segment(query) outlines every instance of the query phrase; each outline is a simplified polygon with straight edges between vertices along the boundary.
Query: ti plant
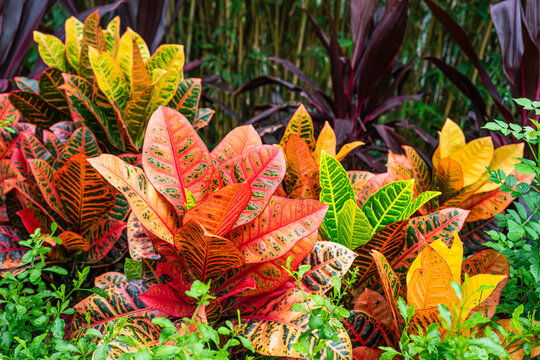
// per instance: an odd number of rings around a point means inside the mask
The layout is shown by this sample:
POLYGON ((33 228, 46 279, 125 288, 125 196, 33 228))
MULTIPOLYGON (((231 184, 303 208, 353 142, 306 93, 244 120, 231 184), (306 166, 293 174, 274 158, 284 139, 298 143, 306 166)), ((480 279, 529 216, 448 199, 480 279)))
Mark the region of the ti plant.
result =
POLYGON ((66 38, 65 43, 54 36, 35 32, 34 36, 41 58, 50 67, 42 73, 38 81, 18 77, 15 81, 21 90, 10 93, 9 100, 30 122, 47 128, 58 121, 72 121, 88 127, 97 137, 104 148, 111 153, 139 152, 150 114, 161 105, 168 105, 183 113, 196 128, 205 126, 213 114, 212 110, 198 108, 201 86, 200 79, 183 79, 184 51, 182 45, 162 45, 151 55, 143 39, 130 28, 120 37, 120 21, 118 17, 112 20, 105 29, 100 28, 99 12, 94 12, 82 23, 74 17, 67 19, 65 27, 66 38))
MULTIPOLYGON (((137 298, 149 307, 175 317, 191 316, 196 306, 184 293, 195 280, 211 284, 209 293, 216 298, 206 309, 207 317, 214 319, 226 318, 241 310, 243 320, 248 323, 244 336, 250 340, 258 353, 281 356, 294 356, 292 345, 303 328, 308 326, 308 317, 298 317, 289 307, 300 300, 300 290, 294 288, 284 294, 282 288, 289 288, 290 277, 282 266, 291 257, 291 269, 295 270, 305 260, 313 269, 305 275, 307 288, 321 296, 333 286, 322 274, 343 275, 354 260, 354 253, 338 244, 317 243, 317 230, 325 215, 327 206, 315 200, 296 200, 273 195, 285 175, 285 160, 280 147, 264 145, 251 125, 240 127, 230 132, 212 152, 208 150, 190 123, 183 115, 171 108, 159 107, 149 121, 142 152, 142 169, 131 165, 112 155, 103 155, 88 160, 111 184, 124 194, 143 231, 148 235, 130 239, 130 252, 136 260, 161 259, 155 270, 156 275, 166 275, 169 280, 152 286, 137 298)), ((350 342, 344 332, 340 342, 331 350, 337 353, 350 351, 350 342)))

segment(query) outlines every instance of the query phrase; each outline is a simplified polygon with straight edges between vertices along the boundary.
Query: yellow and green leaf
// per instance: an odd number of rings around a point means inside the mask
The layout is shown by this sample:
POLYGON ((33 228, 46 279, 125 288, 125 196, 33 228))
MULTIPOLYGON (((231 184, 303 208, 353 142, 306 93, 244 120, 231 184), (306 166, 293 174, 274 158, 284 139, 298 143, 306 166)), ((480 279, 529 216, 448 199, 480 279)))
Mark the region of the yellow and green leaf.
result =
POLYGON ((279 144, 280 147, 284 147, 286 144, 291 134, 294 134, 305 140, 309 147, 311 151, 315 150, 316 145, 314 137, 314 132, 313 125, 311 117, 303 105, 300 105, 290 120, 286 128, 283 136, 279 144))
POLYGON ((83 24, 76 17, 71 17, 66 20, 65 27, 65 40, 66 54, 67 60, 72 67, 74 68, 76 73, 79 73, 79 64, 81 49, 81 44, 83 36, 83 24))
POLYGON ((67 68, 66 51, 65 47, 61 40, 52 35, 48 35, 41 33, 37 31, 34 31, 34 41, 38 43, 38 50, 42 59, 49 67, 57 69, 63 72, 67 72, 67 68))

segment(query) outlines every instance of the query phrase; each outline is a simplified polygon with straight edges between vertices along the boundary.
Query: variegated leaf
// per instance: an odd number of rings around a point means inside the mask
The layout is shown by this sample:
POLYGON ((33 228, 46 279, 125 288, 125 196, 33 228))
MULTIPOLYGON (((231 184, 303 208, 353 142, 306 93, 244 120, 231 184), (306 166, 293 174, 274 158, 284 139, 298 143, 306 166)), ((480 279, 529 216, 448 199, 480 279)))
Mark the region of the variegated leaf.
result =
POLYGON ((114 156, 106 154, 104 154, 96 158, 88 159, 92 166, 112 185, 125 195, 132 210, 145 228, 152 234, 168 243, 172 244, 178 221, 174 209, 155 189, 148 180, 142 170, 126 163, 114 156))
POLYGON ((25 77, 20 76, 14 78, 17 88, 23 91, 39 94, 39 85, 38 80, 32 79, 25 77))
POLYGON ((89 82, 94 82, 94 72, 90 63, 89 56, 89 48, 91 47, 99 51, 106 51, 106 45, 102 30, 99 24, 100 22, 100 17, 98 11, 95 11, 87 17, 85 21, 84 21, 80 55, 79 60, 79 70, 78 74, 89 82))
POLYGON ((142 92, 128 102, 124 115, 128 134, 135 145, 139 148, 142 146, 145 132, 148 121, 146 114, 146 110, 153 90, 153 86, 149 86, 142 92))
POLYGON ((411 166, 412 173, 415 180, 414 187, 416 196, 421 193, 432 189, 431 178, 430 172, 428 167, 424 160, 418 154, 415 149, 409 146, 402 146, 405 152, 411 166))
POLYGON ((43 130, 43 140, 46 148, 52 156, 53 158, 57 158, 60 153, 64 147, 64 145, 54 134, 54 133, 48 130, 43 130))
POLYGON ((206 283, 210 279, 216 279, 226 274, 227 270, 238 268, 244 264, 244 258, 242 254, 234 245, 231 241, 221 237, 210 234, 199 224, 195 221, 191 220, 176 232, 174 240, 175 247, 180 251, 187 265, 188 269, 194 278, 206 283))
POLYGON ((364 143, 360 141, 353 141, 355 142, 348 143, 342 146, 342 147, 336 155, 335 158, 339 161, 343 160, 350 152, 354 150, 358 147, 362 145, 364 145, 364 143))
POLYGON ((6 195, 16 184, 16 183, 24 180, 24 176, 19 172, 11 160, 5 159, 0 159, 0 196, 2 197, 6 195))
POLYGON ((76 130, 76 124, 71 121, 65 121, 63 122, 58 122, 53 125, 49 128, 58 139, 59 140, 64 144, 66 144, 69 139, 74 131, 76 130))
POLYGON ((212 173, 213 166, 208 149, 186 118, 175 110, 164 107, 159 107, 150 119, 143 149, 143 157, 142 162, 146 173, 151 182, 162 195, 174 205, 177 210, 182 213, 185 209, 186 200, 185 189, 189 190, 198 202, 205 197, 208 187, 208 182, 212 173))
POLYGON ((6 226, 0 226, 0 271, 6 270, 14 267, 18 265, 22 264, 22 258, 28 250, 28 248, 19 245, 19 240, 23 240, 23 235, 16 229, 12 227, 6 226))
POLYGON ((332 277, 335 276, 342 278, 347 272, 355 259, 356 255, 353 251, 339 244, 329 242, 319 241, 306 258, 302 262, 302 264, 311 265, 310 270, 305 273, 302 279, 302 284, 307 291, 320 295, 324 295, 329 290, 333 287, 332 277))
POLYGON ((131 35, 135 32, 129 28, 122 36, 120 40, 118 54, 116 58, 116 61, 124 74, 128 91, 131 95, 132 98, 138 96, 145 89, 150 86, 151 82, 149 75, 147 71, 136 39, 131 35))
POLYGON ((122 258, 128 250, 127 242, 123 236, 123 232, 127 226, 125 222, 111 219, 107 219, 94 224, 85 235, 89 240, 91 244, 89 251, 82 254, 81 262, 96 267, 107 266, 113 264, 122 259, 122 258))
POLYGON ((374 317, 369 314, 359 311, 353 309, 348 317, 343 320, 343 324, 349 336, 353 348, 362 346, 376 349, 382 346, 388 346, 393 344, 391 333, 384 324, 374 317))
POLYGON ((250 223, 241 226, 231 231, 227 236, 243 254, 247 264, 264 262, 279 258, 292 249, 299 240, 312 234, 316 234, 317 230, 323 219, 327 208, 324 204, 314 200, 295 200, 273 196, 264 211, 250 223))
POLYGON ((211 120, 214 114, 215 114, 215 110, 214 110, 207 108, 201 108, 197 110, 196 118, 193 122, 193 126, 195 130, 198 130, 204 127, 206 127, 211 120))
POLYGON ((90 240, 84 237, 77 233, 70 231, 64 231, 58 236, 62 241, 62 245, 66 250, 71 251, 88 251, 91 245, 90 240))
POLYGON ((88 230, 102 219, 115 205, 115 198, 114 190, 90 164, 87 160, 87 156, 81 153, 72 156, 54 175, 53 182, 64 214, 68 221, 72 223, 77 231, 84 235, 88 230))
POLYGON ((46 162, 51 162, 52 157, 44 145, 40 142, 38 138, 34 136, 29 134, 23 133, 20 139, 20 146, 24 159, 28 160, 33 159, 37 159, 42 160, 46 162))
POLYGON ((89 129, 85 127, 83 127, 76 130, 69 139, 63 149, 54 162, 53 168, 56 170, 60 169, 70 158, 76 154, 83 154, 89 157, 94 157, 99 156, 101 152, 97 144, 97 140, 89 129))
POLYGON ((106 44, 106 48, 108 53, 115 58, 118 52, 120 39, 120 20, 119 16, 115 16, 115 18, 108 23, 106 29, 102 31, 106 44))
POLYGON ((146 67, 149 73, 157 69, 167 70, 166 72, 158 81, 154 83, 154 90, 146 112, 148 117, 161 105, 167 105, 177 90, 179 82, 183 77, 182 69, 184 65, 184 50, 182 45, 161 45, 146 63, 146 67))
POLYGON ((91 66, 94 72, 97 83, 100 89, 107 97, 111 103, 119 109, 122 114, 130 97, 128 85, 120 67, 108 53, 99 51, 92 47, 90 47, 88 53, 91 66))
POLYGON ((413 190, 413 186, 414 180, 406 180, 404 181, 397 181, 384 186, 374 194, 368 198, 362 208, 372 227, 372 234, 374 234, 384 227, 394 222, 407 218, 409 216, 404 216, 405 212, 411 201, 413 190))
POLYGON ((347 174, 349 178, 350 182, 353 187, 355 195, 356 196, 358 195, 361 190, 368 181, 368 180, 372 178, 376 175, 375 174, 365 171, 347 171, 347 174))
POLYGON ((40 191, 40 195, 44 200, 45 203, 58 214, 63 215, 63 211, 60 204, 58 195, 53 184, 53 169, 46 161, 38 159, 27 160, 28 166, 32 174, 35 183, 40 191))
POLYGON ((187 79, 178 83, 178 86, 174 95, 167 105, 167 106, 175 109, 185 116, 188 121, 193 124, 196 119, 200 95, 201 93, 201 79, 187 79))
POLYGON ((81 43, 83 35, 83 24, 76 18, 72 16, 66 20, 65 25, 65 40, 66 54, 67 60, 77 73, 79 72, 79 63, 81 47, 81 43))
POLYGON ((251 124, 237 127, 228 133, 218 145, 211 151, 211 157, 215 164, 220 164, 232 158, 242 154, 251 149, 259 145, 263 145, 261 139, 254 127, 251 124))
POLYGON ((354 191, 350 183, 345 170, 338 161, 323 151, 321 155, 320 172, 319 176, 321 185, 320 201, 330 206, 323 223, 331 239, 337 239, 338 235, 338 228, 340 227, 338 215, 347 200, 355 200, 354 191))
POLYGON ((142 261, 143 259, 154 260, 160 260, 161 256, 155 250, 153 246, 152 241, 145 232, 140 222, 132 212, 128 218, 127 227, 127 233, 129 248, 129 252, 132 259, 136 261, 142 261))
POLYGON ((128 280, 116 283, 102 289, 110 296, 108 300, 94 293, 74 306, 75 312, 70 328, 71 332, 71 339, 74 340, 81 338, 85 333, 87 328, 95 328, 104 334, 108 323, 126 315, 133 316, 144 317, 150 319, 156 315, 156 311, 148 308, 137 298, 147 290, 147 286, 143 284, 142 280, 128 280), (91 323, 88 325, 86 319, 87 315, 91 323))
POLYGON ((251 190, 249 185, 245 184, 233 184, 216 191, 210 194, 204 201, 188 210, 185 214, 182 221, 185 226, 190 220, 195 220, 207 230, 211 234, 219 236, 225 236, 233 227, 238 217, 244 210, 251 198, 251 190))
POLYGON ((9 100, 26 119, 35 124, 44 127, 48 127, 54 123, 54 122, 65 121, 69 120, 68 116, 63 113, 43 99, 43 97, 38 94, 24 91, 12 91, 9 96, 9 100))
MULTIPOLYGON (((303 299, 303 293, 298 289, 291 289, 279 297, 271 300, 260 310, 256 314, 243 317, 242 322, 246 327, 241 330, 240 334, 250 340, 256 352, 263 355, 282 356, 299 358, 304 356, 293 349, 292 345, 298 342, 300 335, 309 329, 309 324, 310 313, 302 312, 297 312, 292 309, 293 304, 299 303, 310 308, 317 308, 312 299, 303 299)), ((351 342, 345 330, 340 328, 338 335, 340 342, 327 341, 325 352, 331 352, 333 359, 343 360, 352 358, 352 349, 351 342)), ((314 348, 316 341, 315 337, 311 335, 308 339, 310 349, 314 348)))
POLYGON ((287 171, 285 179, 285 184, 290 193, 292 188, 293 190, 299 179, 301 179, 305 176, 310 176, 315 177, 318 172, 319 168, 312 156, 308 144, 302 139, 295 134, 291 134, 285 146, 284 150, 287 162, 287 171))
POLYGON ((399 336, 401 333, 401 328, 400 324, 402 324, 403 320, 397 308, 397 303, 399 296, 403 297, 400 280, 384 256, 375 250, 372 250, 371 254, 375 261, 377 268, 388 304, 392 314, 394 327, 393 331, 399 336))
POLYGON ((39 93, 43 98, 43 99, 56 108, 66 114, 69 114, 69 108, 67 102, 64 92, 59 88, 64 82, 61 71, 54 68, 50 68, 41 73, 39 80, 39 93))
POLYGON ((67 72, 67 62, 66 58, 65 47, 61 40, 54 36, 41 33, 37 31, 34 31, 34 40, 38 45, 38 50, 42 60, 50 67, 57 69, 63 72, 67 72))
POLYGON ((449 158, 445 158, 440 160, 435 172, 435 183, 438 189, 442 194, 441 199, 441 203, 444 203, 459 193, 463 188, 463 175, 461 165, 457 162, 449 158))
POLYGON ((423 206, 431 200, 440 195, 441 193, 437 191, 427 191, 420 194, 415 198, 410 201, 402 215, 400 219, 405 219, 411 216, 423 206))
POLYGON ((316 144, 314 137, 314 132, 313 125, 311 117, 303 105, 300 105, 296 111, 293 115, 288 124, 284 134, 279 144, 280 147, 285 147, 290 135, 294 134, 305 140, 309 146, 310 150, 314 152, 316 144))
POLYGON ((366 288, 360 295, 355 302, 354 309, 370 315, 376 319, 384 325, 388 329, 393 329, 392 318, 392 314, 388 311, 389 309, 388 304, 384 296, 368 288, 366 288))
POLYGON ((228 275, 228 280, 221 285, 217 290, 218 293, 226 293, 246 280, 252 278, 255 282, 255 286, 242 291, 238 296, 251 296, 269 293, 278 289, 290 280, 290 275, 286 272, 287 259, 291 256, 291 269, 296 269, 304 258, 312 251, 317 241, 317 232, 301 239, 286 253, 277 259, 246 265, 238 271, 228 275))
POLYGON ((407 228, 407 220, 397 222, 393 223, 386 226, 375 234, 370 241, 355 250, 358 255, 355 261, 355 266, 360 269, 359 283, 371 278, 376 274, 376 264, 371 254, 373 250, 375 250, 383 255, 391 263, 403 250, 405 245, 407 228))
POLYGON ((9 124, 15 126, 21 118, 21 114, 19 112, 11 103, 8 98, 9 94, 5 93, 0 95, 0 121, 7 123, 11 123, 9 124))
POLYGON ((250 222, 262 212, 270 200, 271 196, 279 185, 285 174, 285 161, 282 149, 274 146, 264 145, 260 145, 250 149, 243 154, 232 158, 220 164, 216 169, 211 177, 209 185, 212 190, 216 190, 235 183, 247 183, 251 186, 252 197, 245 211, 241 214, 234 226, 239 226, 250 222))

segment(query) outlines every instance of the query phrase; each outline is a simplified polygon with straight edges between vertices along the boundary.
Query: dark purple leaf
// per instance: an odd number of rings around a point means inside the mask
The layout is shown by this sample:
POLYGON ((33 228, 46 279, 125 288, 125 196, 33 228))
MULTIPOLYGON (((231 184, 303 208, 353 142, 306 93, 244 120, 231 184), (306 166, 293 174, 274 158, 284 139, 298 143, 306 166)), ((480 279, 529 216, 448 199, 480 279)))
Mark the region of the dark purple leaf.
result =
POLYGON ((368 123, 368 122, 376 119, 382 115, 395 110, 402 105, 405 101, 410 100, 418 100, 422 99, 423 95, 418 94, 416 95, 405 95, 393 97, 387 99, 377 108, 369 114, 364 118, 364 123, 368 123))

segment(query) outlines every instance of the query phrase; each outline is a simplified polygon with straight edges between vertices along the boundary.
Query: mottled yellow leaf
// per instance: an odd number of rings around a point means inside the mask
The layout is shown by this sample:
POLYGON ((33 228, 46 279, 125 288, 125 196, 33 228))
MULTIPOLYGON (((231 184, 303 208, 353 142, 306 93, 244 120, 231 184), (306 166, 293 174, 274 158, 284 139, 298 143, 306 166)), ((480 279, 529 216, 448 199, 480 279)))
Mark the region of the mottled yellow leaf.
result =
POLYGON ((439 149, 441 159, 447 157, 451 156, 456 151, 464 147, 466 142, 465 137, 460 127, 454 122, 451 119, 447 118, 445 124, 440 132, 440 136, 439 149))
POLYGON ((63 72, 67 72, 67 63, 66 58, 65 47, 61 40, 52 35, 48 35, 41 33, 37 31, 34 31, 34 40, 38 45, 38 50, 40 55, 42 59, 48 66, 59 70, 63 72))
POLYGON ((314 151, 316 146, 314 136, 314 132, 313 125, 311 117, 303 105, 300 105, 296 111, 293 115, 289 122, 282 138, 279 144, 280 147, 284 148, 287 142, 290 135, 294 134, 305 140, 309 146, 311 151, 314 151))
POLYGON ((79 68, 80 48, 83 35, 83 23, 74 17, 70 17, 70 18, 66 20, 65 27, 65 34, 66 52, 67 60, 76 71, 78 74, 79 68))
POLYGON ((340 161, 348 155, 351 151, 364 144, 363 142, 359 141, 354 141, 356 142, 349 143, 344 145, 340 150, 336 156, 336 159, 340 161))
MULTIPOLYGON (((492 170, 502 170, 507 175, 511 173, 514 169, 515 164, 519 163, 518 157, 523 157, 524 147, 523 142, 518 144, 513 144, 502 146, 494 150, 494 154, 489 167, 492 170)), ((486 173, 482 178, 486 182, 474 193, 479 193, 486 192, 498 189, 500 185, 499 185, 487 180, 490 174, 486 173)))
POLYGON ((478 274, 468 279, 467 284, 463 286, 462 297, 463 301, 461 317, 462 321, 466 319, 471 310, 487 299, 488 296, 492 293, 495 288, 506 276, 504 275, 478 274), (493 287, 482 291, 478 291, 482 285, 492 286, 493 287))

